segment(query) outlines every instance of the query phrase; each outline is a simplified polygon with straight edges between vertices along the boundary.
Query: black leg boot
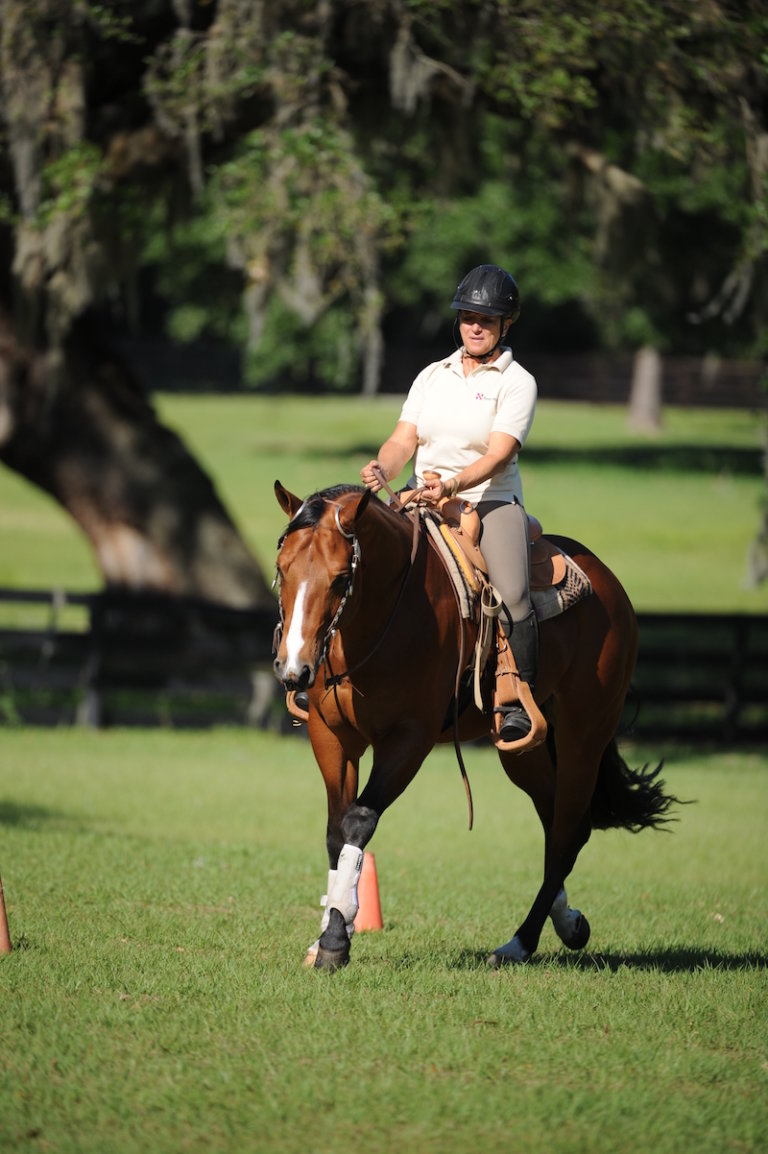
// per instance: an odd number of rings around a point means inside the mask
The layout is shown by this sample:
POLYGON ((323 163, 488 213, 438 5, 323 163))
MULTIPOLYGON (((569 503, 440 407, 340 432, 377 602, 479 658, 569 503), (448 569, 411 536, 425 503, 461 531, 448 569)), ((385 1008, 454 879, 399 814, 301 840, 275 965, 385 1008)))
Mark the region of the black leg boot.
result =
MULTIPOLYGON (((523 620, 513 623, 511 634, 508 639, 518 670, 520 678, 528 684, 533 695, 538 664, 538 626, 535 611, 533 610, 523 620)), ((511 742, 522 739, 530 733, 532 726, 531 720, 520 702, 503 707, 504 716, 500 729, 500 737, 505 741, 511 742)))

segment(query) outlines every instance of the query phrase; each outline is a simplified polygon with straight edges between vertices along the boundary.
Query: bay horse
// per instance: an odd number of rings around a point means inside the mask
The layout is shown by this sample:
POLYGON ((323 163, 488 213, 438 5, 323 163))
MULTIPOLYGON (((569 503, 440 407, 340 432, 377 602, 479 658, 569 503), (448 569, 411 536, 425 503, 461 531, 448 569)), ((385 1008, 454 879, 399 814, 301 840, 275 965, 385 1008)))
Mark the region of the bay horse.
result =
MULTIPOLYGON (((460 665, 468 651, 465 630, 477 628, 461 618, 450 576, 426 532, 416 533, 412 520, 357 485, 339 484, 300 499, 275 481, 275 494, 290 521, 278 544, 276 572, 281 617, 276 634, 274 673, 286 688, 308 692, 308 734, 327 792, 328 891, 319 939, 308 949, 306 963, 332 971, 348 963, 363 852, 386 809, 401 795, 437 742, 475 739, 489 733, 491 721, 472 702, 452 721, 460 665), (359 761, 369 746, 373 755, 369 779, 359 792, 359 761)), ((547 741, 523 754, 498 751, 507 777, 530 796, 544 830, 544 879, 527 915, 509 941, 493 950, 487 961, 493 966, 529 960, 536 949, 548 915, 564 945, 575 950, 585 947, 591 932, 586 916, 569 906, 564 884, 593 829, 620 828, 636 831, 664 823, 675 798, 665 793, 659 767, 631 771, 617 749, 616 732, 636 662, 638 630, 633 608, 620 582, 594 553, 570 538, 549 537, 579 564, 591 581, 593 593, 561 615, 541 623, 536 699, 548 722, 547 741)))

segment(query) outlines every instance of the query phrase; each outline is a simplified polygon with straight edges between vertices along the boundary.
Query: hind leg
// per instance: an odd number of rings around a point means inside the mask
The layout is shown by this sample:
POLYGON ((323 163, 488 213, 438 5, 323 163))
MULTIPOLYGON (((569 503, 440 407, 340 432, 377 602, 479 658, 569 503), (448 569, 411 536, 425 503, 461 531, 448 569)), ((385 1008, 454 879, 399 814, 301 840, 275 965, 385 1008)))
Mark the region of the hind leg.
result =
MULTIPOLYGON (((523 755, 500 752, 500 759, 506 775, 513 783, 530 797, 543 828, 546 848, 549 842, 555 807, 556 789, 556 773, 548 742, 523 755)), ((492 952, 488 959, 489 965, 496 966, 511 962, 524 962, 531 956, 532 950, 519 938, 519 929, 512 939, 492 952)), ((545 878, 547 852, 545 847, 545 878)))
POLYGON ((589 941, 590 933, 590 926, 587 919, 580 910, 572 908, 568 904, 566 891, 564 885, 556 897, 550 911, 550 917, 557 935, 566 947, 573 950, 583 949, 589 941))
MULTIPOLYGON (((575 741, 572 730, 561 716, 558 720, 557 752, 557 773, 551 758, 547 755, 550 773, 543 783, 532 780, 534 765, 529 766, 524 776, 515 766, 505 767, 509 776, 531 796, 545 830, 545 866, 543 883, 527 916, 510 941, 496 948, 489 957, 489 964, 495 966, 528 960, 536 949, 547 917, 551 916, 558 936, 571 948, 583 948, 589 937, 589 924, 580 911, 568 908, 564 884, 591 832, 589 809, 603 746, 602 734, 575 741)), ((519 761, 544 762, 538 750, 519 761)))

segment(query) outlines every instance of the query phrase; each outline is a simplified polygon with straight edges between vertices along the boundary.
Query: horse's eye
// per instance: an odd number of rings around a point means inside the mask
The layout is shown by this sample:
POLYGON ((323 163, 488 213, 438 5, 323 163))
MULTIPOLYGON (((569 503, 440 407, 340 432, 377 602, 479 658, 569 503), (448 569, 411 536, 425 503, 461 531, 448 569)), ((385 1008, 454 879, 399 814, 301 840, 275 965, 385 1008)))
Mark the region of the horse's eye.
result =
POLYGON ((347 586, 349 579, 349 574, 345 572, 337 575, 333 580, 331 584, 332 591, 343 594, 347 586))

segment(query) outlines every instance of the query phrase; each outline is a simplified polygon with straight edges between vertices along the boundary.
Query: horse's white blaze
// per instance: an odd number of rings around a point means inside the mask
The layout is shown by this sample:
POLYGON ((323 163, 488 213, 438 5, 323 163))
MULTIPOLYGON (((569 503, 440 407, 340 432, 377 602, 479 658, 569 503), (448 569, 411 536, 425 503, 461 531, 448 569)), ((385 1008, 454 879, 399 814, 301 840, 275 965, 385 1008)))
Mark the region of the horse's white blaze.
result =
POLYGON ((305 600, 307 591, 307 582, 303 581, 299 589, 294 604, 289 630, 285 638, 286 650, 285 677, 290 678, 299 674, 302 666, 301 654, 305 641, 303 634, 303 621, 305 600))

